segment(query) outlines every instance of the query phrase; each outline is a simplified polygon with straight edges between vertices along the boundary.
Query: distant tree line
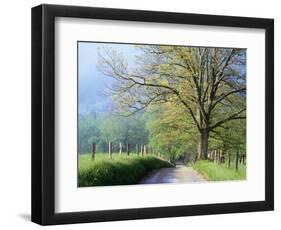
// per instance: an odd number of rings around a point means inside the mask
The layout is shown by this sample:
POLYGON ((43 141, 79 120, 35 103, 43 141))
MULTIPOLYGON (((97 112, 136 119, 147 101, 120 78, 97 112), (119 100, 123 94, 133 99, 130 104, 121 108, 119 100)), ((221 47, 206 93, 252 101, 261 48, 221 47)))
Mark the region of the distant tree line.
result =
POLYGON ((145 127, 145 119, 143 118, 143 114, 138 114, 133 117, 129 117, 129 118, 116 115, 109 113, 92 113, 85 114, 79 116, 79 122, 78 149, 79 153, 89 153, 91 150, 91 143, 96 143, 96 152, 108 152, 108 143, 111 142, 112 144, 112 152, 119 152, 120 147, 120 143, 124 146, 124 150, 127 144, 148 144, 148 132, 145 127))

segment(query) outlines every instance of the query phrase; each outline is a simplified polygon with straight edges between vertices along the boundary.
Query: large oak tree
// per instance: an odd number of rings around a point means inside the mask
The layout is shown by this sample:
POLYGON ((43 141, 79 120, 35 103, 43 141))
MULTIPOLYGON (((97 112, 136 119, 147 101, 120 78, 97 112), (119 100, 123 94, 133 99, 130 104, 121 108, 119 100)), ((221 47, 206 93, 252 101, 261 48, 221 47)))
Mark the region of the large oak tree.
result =
POLYGON ((115 79, 112 84, 109 91, 116 103, 117 107, 125 116, 129 116, 150 106, 169 102, 169 103, 182 106, 188 119, 187 122, 190 122, 190 117, 197 132, 197 159, 206 159, 208 151, 208 142, 210 133, 223 126, 228 121, 246 118, 246 50, 235 48, 210 48, 178 46, 139 45, 135 61, 128 62, 122 54, 113 49, 107 47, 100 50, 99 55, 99 68, 105 74, 115 79))

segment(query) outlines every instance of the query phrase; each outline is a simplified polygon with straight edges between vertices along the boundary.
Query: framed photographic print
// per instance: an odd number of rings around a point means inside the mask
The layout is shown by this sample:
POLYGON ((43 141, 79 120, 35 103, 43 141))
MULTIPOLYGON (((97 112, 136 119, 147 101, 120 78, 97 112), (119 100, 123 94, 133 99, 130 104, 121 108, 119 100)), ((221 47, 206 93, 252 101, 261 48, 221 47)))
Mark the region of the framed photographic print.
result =
POLYGON ((273 210, 274 204, 274 44, 274 21, 270 19, 176 13, 101 8, 51 5, 40 5, 32 9, 32 221, 42 225, 168 217, 273 210))

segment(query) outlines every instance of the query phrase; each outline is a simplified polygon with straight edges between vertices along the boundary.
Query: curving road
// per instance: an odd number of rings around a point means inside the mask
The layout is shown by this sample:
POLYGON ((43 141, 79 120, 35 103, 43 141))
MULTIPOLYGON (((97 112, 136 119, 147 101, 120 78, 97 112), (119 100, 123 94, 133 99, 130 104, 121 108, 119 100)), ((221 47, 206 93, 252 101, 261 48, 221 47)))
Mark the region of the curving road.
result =
POLYGON ((138 184, 147 184, 168 183, 179 183, 198 182, 202 182, 207 180, 200 174, 194 170, 193 171, 192 167, 187 167, 183 165, 176 165, 176 167, 172 168, 164 168, 157 170, 153 171, 143 178, 141 180, 138 184))

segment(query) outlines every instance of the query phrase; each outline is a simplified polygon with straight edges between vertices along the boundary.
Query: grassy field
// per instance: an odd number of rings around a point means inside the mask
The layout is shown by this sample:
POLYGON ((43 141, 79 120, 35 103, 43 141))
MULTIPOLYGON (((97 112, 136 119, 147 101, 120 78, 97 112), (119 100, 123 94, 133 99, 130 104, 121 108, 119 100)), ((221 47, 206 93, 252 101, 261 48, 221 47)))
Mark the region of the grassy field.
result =
POLYGON ((113 154, 111 159, 109 159, 108 154, 96 154, 95 160, 92 160, 90 154, 81 154, 79 157, 78 184, 79 187, 96 186, 121 185, 126 185, 135 184, 146 174, 150 171, 154 169, 158 169, 164 167, 174 167, 169 163, 161 159, 157 158, 153 156, 146 156, 142 157, 132 154, 129 156, 125 155, 113 154))
POLYGON ((236 171, 234 165, 232 164, 230 168, 228 168, 228 164, 218 164, 205 160, 201 160, 196 162, 195 163, 192 167, 198 172, 202 174, 204 177, 210 181, 214 181, 235 180, 245 180, 246 178, 246 166, 242 164, 239 164, 238 171, 236 171))

